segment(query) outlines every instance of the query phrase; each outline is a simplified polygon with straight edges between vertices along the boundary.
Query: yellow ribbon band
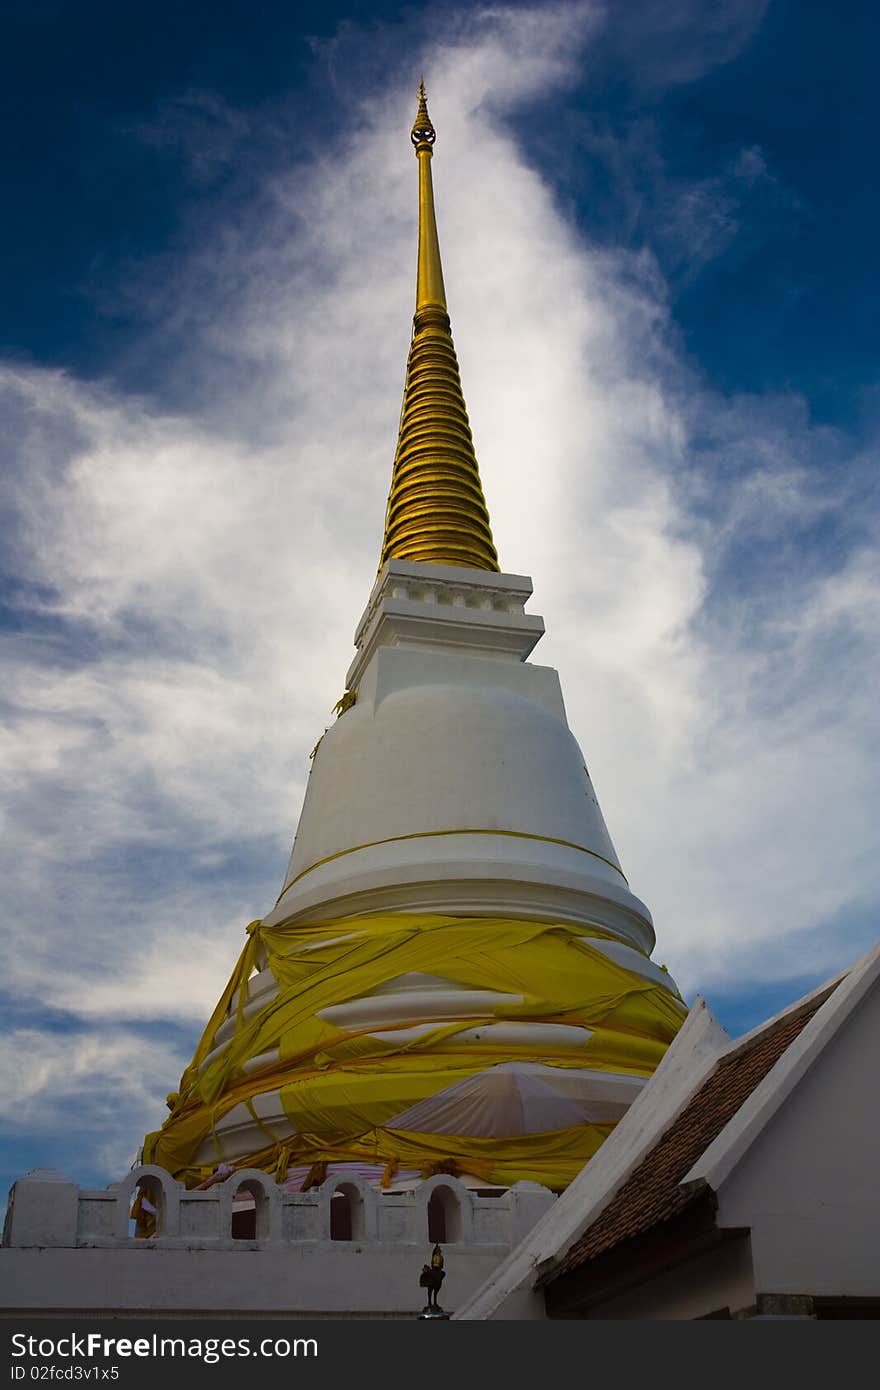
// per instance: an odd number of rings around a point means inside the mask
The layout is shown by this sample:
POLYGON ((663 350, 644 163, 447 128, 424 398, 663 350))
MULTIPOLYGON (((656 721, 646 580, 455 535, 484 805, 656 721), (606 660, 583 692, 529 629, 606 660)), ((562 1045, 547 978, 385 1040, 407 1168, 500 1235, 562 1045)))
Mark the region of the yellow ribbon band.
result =
POLYGON ((460 835, 485 835, 518 838, 553 844, 572 849, 598 859, 619 874, 628 887, 628 881, 619 866, 596 852, 576 843, 563 839, 504 829, 469 828, 415 832, 364 843, 321 858, 295 876, 283 889, 276 902, 275 907, 290 889, 304 877, 316 869, 339 858, 367 849, 383 845, 416 839, 460 835))

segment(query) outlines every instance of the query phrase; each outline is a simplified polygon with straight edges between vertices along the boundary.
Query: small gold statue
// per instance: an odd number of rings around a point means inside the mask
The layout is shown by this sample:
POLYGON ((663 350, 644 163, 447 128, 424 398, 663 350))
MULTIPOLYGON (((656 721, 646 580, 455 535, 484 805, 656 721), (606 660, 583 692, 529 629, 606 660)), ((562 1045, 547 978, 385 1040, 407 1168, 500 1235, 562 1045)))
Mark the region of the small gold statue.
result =
POLYGON ((423 1266, 420 1278, 420 1287, 428 1289, 428 1301, 422 1312, 422 1316, 444 1316, 443 1311, 437 1300, 439 1290, 445 1277, 444 1262, 441 1246, 438 1242, 433 1249, 430 1263, 423 1266))

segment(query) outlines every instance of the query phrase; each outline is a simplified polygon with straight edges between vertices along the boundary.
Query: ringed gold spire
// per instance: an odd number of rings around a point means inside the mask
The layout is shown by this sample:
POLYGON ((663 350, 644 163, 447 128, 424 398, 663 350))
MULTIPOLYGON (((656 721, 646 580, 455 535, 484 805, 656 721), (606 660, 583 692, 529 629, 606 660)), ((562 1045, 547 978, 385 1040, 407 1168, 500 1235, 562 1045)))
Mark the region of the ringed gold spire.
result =
POLYGON ((431 171, 432 149, 436 136, 427 108, 424 81, 420 82, 417 116, 411 134, 419 169, 419 231, 416 306, 380 567, 391 558, 419 562, 461 566, 495 572, 499 569, 463 395, 447 309, 435 215, 431 171))

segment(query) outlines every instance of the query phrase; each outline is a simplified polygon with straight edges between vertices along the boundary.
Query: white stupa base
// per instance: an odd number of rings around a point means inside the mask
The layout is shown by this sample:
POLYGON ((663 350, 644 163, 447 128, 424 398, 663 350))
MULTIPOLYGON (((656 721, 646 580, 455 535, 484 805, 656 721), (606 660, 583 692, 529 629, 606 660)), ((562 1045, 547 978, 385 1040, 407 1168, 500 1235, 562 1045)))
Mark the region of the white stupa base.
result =
POLYGON ((630 892, 621 874, 593 854, 525 835, 481 833, 429 834, 356 849, 315 868, 287 890, 263 922, 272 927, 286 921, 301 923, 383 911, 425 912, 475 916, 503 916, 594 925, 613 932, 632 945, 650 954, 655 939, 648 908, 630 892))

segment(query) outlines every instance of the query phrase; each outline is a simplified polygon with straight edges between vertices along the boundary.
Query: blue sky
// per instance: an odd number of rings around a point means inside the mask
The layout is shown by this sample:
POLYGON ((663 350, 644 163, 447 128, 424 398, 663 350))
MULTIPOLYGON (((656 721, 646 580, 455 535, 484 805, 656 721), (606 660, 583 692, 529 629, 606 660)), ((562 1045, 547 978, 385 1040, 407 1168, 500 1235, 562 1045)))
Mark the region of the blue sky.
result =
POLYGON ((531 576, 548 631, 535 658, 559 668, 569 712, 630 883, 655 914, 658 950, 690 999, 701 990, 730 1031, 742 1032, 855 958, 877 940, 877 434, 874 98, 868 67, 880 25, 868 4, 642 2, 478 6, 67 4, 0 5, 6 215, 0 220, 2 457, 10 504, 2 525, 6 973, 3 1185, 38 1162, 98 1184, 120 1175, 173 1085, 239 949, 244 923, 268 910, 280 886, 313 746, 339 693, 378 552, 412 306, 416 177, 407 134, 423 69, 438 137, 433 173, 453 330, 502 565, 531 576))

